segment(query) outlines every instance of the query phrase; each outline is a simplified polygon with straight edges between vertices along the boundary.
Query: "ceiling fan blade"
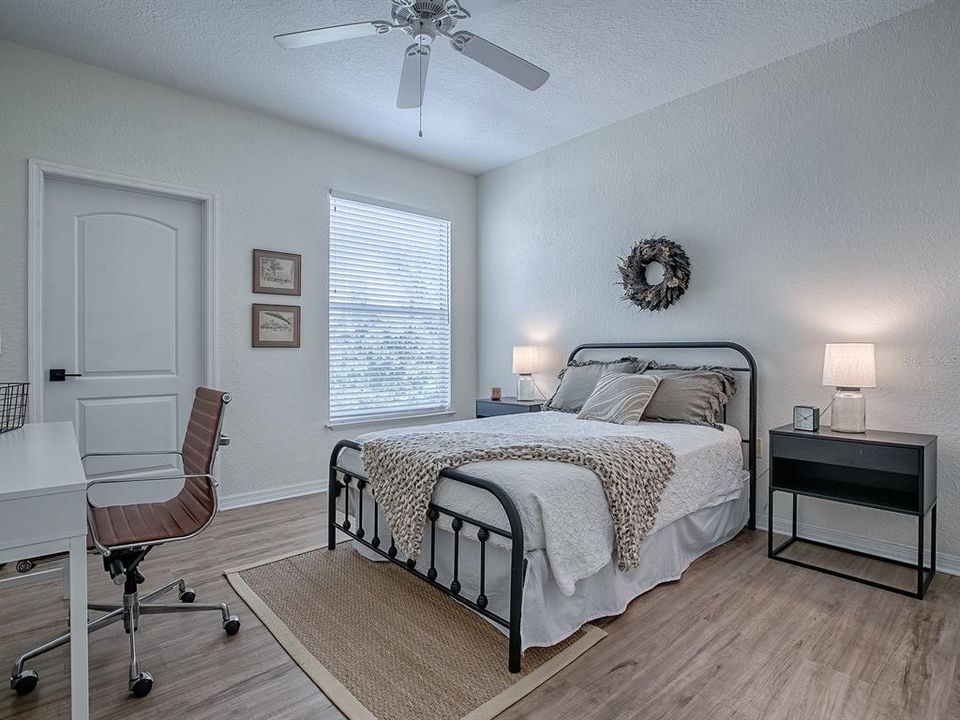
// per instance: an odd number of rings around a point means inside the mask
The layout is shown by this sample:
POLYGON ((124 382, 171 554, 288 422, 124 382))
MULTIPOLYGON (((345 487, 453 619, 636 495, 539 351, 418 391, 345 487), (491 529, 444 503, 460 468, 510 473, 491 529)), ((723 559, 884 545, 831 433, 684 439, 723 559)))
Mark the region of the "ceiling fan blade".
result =
POLYGON ((280 34, 274 36, 274 40, 281 46, 287 49, 294 49, 370 35, 385 34, 395 27, 386 21, 366 21, 362 22, 330 26, 307 30, 280 34))
POLYGON ((412 44, 406 50, 401 75, 397 99, 397 107, 403 109, 415 108, 420 107, 422 103, 430 55, 430 46, 426 45, 412 44))
POLYGON ((470 32, 462 31, 451 35, 451 45, 457 51, 530 90, 535 90, 542 86, 550 76, 548 72, 510 52, 470 32))

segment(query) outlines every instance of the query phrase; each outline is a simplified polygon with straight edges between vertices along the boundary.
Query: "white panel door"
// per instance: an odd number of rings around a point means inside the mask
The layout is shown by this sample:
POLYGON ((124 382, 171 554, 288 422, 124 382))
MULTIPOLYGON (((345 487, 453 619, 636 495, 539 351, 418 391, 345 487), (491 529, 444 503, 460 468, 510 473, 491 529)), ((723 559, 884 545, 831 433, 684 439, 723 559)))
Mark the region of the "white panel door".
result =
MULTIPOLYGON (((179 449, 195 389, 203 379, 203 347, 202 206, 199 202, 60 179, 45 180, 42 237, 42 352, 44 367, 43 420, 74 422, 82 453, 179 449), (68 376, 62 381, 52 380, 49 370, 62 368, 68 376)), ((87 462, 94 475, 128 469, 172 470, 177 467, 175 456, 87 462)), ((112 501, 159 499, 175 492, 179 483, 149 491, 146 486, 110 493, 112 501)))

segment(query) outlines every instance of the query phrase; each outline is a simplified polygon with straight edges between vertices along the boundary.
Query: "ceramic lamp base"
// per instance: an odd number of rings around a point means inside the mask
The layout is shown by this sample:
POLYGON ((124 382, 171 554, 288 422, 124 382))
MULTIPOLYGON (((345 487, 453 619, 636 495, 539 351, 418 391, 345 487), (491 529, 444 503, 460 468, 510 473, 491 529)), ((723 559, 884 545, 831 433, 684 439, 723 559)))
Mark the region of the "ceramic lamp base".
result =
POLYGON ((865 413, 865 398, 858 388, 838 388, 833 398, 831 422, 831 429, 836 432, 851 433, 862 433, 866 432, 865 413))
POLYGON ((536 387, 530 374, 519 374, 517 380, 517 399, 520 401, 532 401, 537 399, 537 394, 536 387))

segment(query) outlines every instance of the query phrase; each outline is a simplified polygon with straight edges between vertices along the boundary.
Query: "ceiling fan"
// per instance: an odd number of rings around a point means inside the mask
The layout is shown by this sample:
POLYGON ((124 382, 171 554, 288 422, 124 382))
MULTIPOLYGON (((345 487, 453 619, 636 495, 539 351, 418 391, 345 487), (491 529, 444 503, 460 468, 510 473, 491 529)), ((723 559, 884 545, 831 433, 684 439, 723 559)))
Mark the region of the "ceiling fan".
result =
MULTIPOLYGON (((344 24, 274 35, 277 43, 288 50, 370 35, 384 35, 395 30, 406 32, 415 42, 406 48, 401 74, 397 102, 397 108, 419 108, 422 103, 432 44, 439 36, 447 39, 454 50, 530 90, 537 90, 549 79, 549 73, 541 68, 481 37, 467 31, 452 32, 458 22, 469 19, 474 13, 469 12, 459 0, 391 0, 391 20, 375 20, 344 24)), ((480 11, 492 10, 514 3, 518 0, 476 0, 480 11)))

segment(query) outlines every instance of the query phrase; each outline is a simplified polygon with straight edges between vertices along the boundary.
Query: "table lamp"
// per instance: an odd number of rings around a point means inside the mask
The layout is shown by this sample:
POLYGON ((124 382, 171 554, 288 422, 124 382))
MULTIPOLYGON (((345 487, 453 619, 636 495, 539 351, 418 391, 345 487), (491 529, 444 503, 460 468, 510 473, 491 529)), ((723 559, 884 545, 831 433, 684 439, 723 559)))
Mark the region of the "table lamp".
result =
POLYGON ((865 413, 865 399, 860 389, 865 387, 876 388, 876 372, 875 347, 873 343, 827 343, 825 347, 822 381, 823 385, 837 387, 832 404, 831 429, 836 432, 855 433, 862 433, 866 432, 865 413))
POLYGON ((517 399, 521 401, 532 401, 537 399, 536 387, 531 374, 537 370, 538 356, 537 348, 533 346, 513 346, 512 372, 517 375, 517 399))

